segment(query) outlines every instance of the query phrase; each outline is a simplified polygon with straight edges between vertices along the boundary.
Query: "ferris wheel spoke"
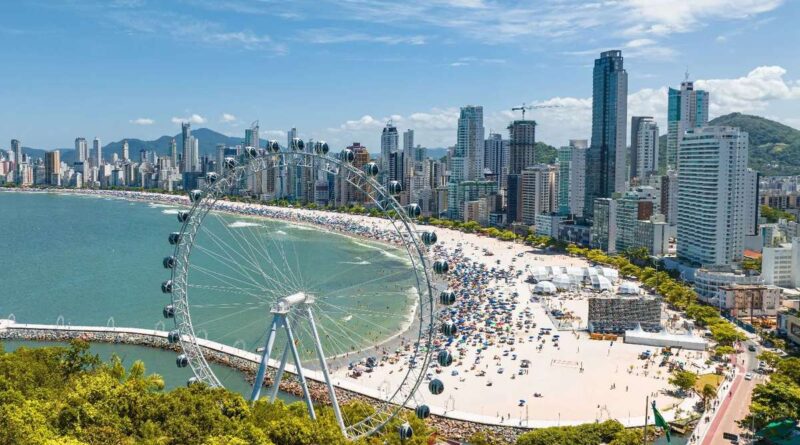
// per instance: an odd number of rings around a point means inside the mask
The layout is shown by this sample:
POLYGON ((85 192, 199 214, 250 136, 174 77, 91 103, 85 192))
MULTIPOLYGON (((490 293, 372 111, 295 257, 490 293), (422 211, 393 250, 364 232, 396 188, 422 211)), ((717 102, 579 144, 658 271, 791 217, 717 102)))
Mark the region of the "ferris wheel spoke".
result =
POLYGON ((234 249, 226 242, 220 238, 210 230, 203 228, 204 233, 208 235, 210 240, 214 242, 220 252, 224 253, 227 261, 219 254, 210 249, 206 249, 201 246, 198 246, 200 249, 217 259, 228 268, 238 272, 249 280, 251 284, 263 289, 263 285, 256 280, 248 271, 252 271, 259 276, 259 269, 256 267, 250 269, 240 261, 235 260, 231 254, 234 253, 242 259, 245 263, 249 263, 249 260, 241 255, 241 253, 234 249))
MULTIPOLYGON (((234 250, 239 256, 253 267, 256 275, 268 280, 271 279, 264 271, 260 263, 256 258, 253 252, 254 247, 249 241, 241 236, 234 234, 234 233, 218 213, 213 213, 219 223, 227 232, 230 238, 238 245, 239 249, 234 250), (249 255, 246 258, 242 253, 249 255), (245 241, 243 246, 241 241, 245 241)), ((225 244, 230 248, 230 246, 226 242, 225 244)))
MULTIPOLYGON (((239 282, 248 286, 252 284, 227 275, 223 273, 208 269, 198 265, 194 265, 190 269, 198 271, 224 284, 235 287, 234 282, 239 282)), ((254 298, 260 301, 267 303, 269 302, 264 295, 274 294, 274 291, 267 288, 258 288, 259 293, 246 292, 244 288, 239 288, 246 295, 254 298)))

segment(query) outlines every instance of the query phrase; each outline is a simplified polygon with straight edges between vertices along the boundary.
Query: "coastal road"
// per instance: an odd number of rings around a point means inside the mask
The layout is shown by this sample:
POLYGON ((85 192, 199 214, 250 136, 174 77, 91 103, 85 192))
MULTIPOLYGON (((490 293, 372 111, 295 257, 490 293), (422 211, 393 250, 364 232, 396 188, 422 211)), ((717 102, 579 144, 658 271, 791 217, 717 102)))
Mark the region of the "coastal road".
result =
MULTIPOLYGON (((734 381, 730 395, 722 403, 721 411, 712 424, 702 445, 730 445, 730 441, 723 438, 724 432, 740 435, 746 431, 740 428, 736 422, 747 415, 753 390, 763 375, 754 372, 757 368, 758 345, 751 340, 743 344, 744 352, 737 356, 739 372, 734 381), (754 375, 752 380, 744 380, 745 372, 750 372, 754 375), (752 352, 747 349, 751 345, 756 346, 756 351, 752 352)), ((745 443, 741 438, 739 443, 745 443)))

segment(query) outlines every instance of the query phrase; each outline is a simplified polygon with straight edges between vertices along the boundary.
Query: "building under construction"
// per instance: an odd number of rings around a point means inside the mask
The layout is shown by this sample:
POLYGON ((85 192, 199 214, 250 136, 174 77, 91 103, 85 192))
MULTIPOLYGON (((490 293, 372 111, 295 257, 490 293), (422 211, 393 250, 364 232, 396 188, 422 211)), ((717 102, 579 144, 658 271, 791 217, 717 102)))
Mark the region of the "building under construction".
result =
POLYGON ((640 324, 643 330, 655 332, 661 330, 661 301, 653 297, 629 296, 617 295, 608 297, 597 297, 589 299, 588 321, 588 328, 590 332, 609 333, 622 333, 627 330, 635 329, 640 324))

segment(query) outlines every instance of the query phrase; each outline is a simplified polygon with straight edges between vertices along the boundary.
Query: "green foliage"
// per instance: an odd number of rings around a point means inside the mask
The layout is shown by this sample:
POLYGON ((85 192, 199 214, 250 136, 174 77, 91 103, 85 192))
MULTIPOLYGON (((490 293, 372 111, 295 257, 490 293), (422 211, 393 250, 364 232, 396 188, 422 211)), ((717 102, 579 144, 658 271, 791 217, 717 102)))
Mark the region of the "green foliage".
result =
POLYGON ((795 175, 800 174, 800 132, 796 129, 762 117, 737 113, 733 113, 712 119, 709 125, 721 125, 738 127, 749 134, 749 166, 765 175, 795 175))
POLYGON ((722 322, 709 326, 714 340, 719 344, 725 346, 729 346, 736 342, 745 340, 746 336, 731 324, 726 322, 722 322))
POLYGON ((777 223, 779 219, 785 219, 789 221, 796 221, 796 217, 792 214, 782 210, 770 207, 766 205, 762 205, 760 208, 760 215, 766 219, 770 223, 777 223))
POLYGON ((796 419, 800 418, 800 358, 794 357, 783 358, 772 352, 766 351, 759 354, 759 359, 763 360, 775 367, 775 371, 767 382, 758 384, 753 391, 752 399, 748 416, 740 420, 740 425, 744 428, 748 428, 752 425, 758 430, 770 422, 786 418, 796 419))
POLYGON ((697 380, 697 374, 689 371, 681 370, 677 370, 669 379, 669 383, 677 387, 681 391, 685 392, 693 388, 697 380))
MULTIPOLYGON (((342 445, 349 443, 341 434, 331 408, 317 407, 318 420, 310 420, 302 401, 287 405, 279 401, 273 404, 261 400, 252 406, 239 395, 221 388, 210 388, 200 384, 163 393, 164 383, 160 376, 146 373, 145 365, 139 360, 126 369, 115 355, 108 363, 102 363, 90 353, 86 342, 73 342, 69 348, 21 348, 11 354, 0 351, 0 444, 39 445, 65 444, 70 445, 229 445, 296 445, 319 444, 342 445)), ((408 421, 414 429, 414 438, 402 445, 424 445, 431 432, 424 422, 409 412, 399 416, 387 425, 385 433, 361 443, 400 445, 397 430, 402 422, 408 421)), ((366 403, 354 402, 341 407, 350 422, 357 422, 374 411, 366 403)))
POLYGON ((518 445, 559 445, 563 444, 580 445, 597 445, 603 443, 608 443, 615 439, 615 437, 624 431, 624 427, 616 420, 609 420, 601 423, 591 424, 585 424, 576 426, 554 427, 538 429, 525 433, 519 436, 516 443, 518 445))
POLYGON ((760 360, 765 362, 769 366, 775 368, 781 360, 781 357, 776 353, 768 350, 764 350, 756 357, 760 360))
POLYGON ((715 347, 714 351, 714 355, 720 357, 726 356, 732 354, 733 354, 737 351, 731 346, 720 346, 722 345, 715 347))

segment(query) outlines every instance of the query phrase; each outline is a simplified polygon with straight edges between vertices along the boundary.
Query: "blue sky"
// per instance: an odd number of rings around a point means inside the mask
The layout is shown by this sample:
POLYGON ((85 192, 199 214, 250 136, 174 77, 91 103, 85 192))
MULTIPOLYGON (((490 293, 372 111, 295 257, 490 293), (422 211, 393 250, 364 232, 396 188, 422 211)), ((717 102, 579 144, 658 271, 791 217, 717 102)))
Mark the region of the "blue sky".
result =
POLYGON ((337 146, 358 140, 377 152, 380 129, 390 117, 402 129, 415 128, 417 143, 432 147, 453 145, 459 105, 484 105, 486 128, 502 132, 513 115, 508 109, 522 102, 559 105, 563 108, 537 110, 532 116, 539 122, 537 139, 563 146, 569 138, 588 138, 590 130, 591 65, 601 50, 622 48, 629 77, 629 114, 655 115, 663 124, 666 107, 666 85, 678 86, 688 66, 692 78, 712 93, 712 116, 734 111, 762 114, 800 128, 800 30, 800 0, 608 0, 604 1, 384 0, 287 1, 253 0, 32 0, 0 3, 0 148, 7 148, 11 137, 38 148, 70 147, 75 137, 100 137, 104 142, 129 137, 149 139, 179 132, 178 120, 191 118, 197 127, 208 127, 230 135, 242 135, 249 122, 259 120, 266 137, 285 140, 285 130, 295 125, 302 137, 328 140, 337 146))

